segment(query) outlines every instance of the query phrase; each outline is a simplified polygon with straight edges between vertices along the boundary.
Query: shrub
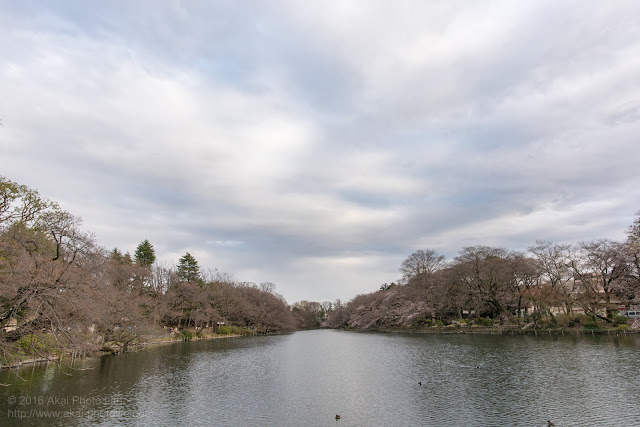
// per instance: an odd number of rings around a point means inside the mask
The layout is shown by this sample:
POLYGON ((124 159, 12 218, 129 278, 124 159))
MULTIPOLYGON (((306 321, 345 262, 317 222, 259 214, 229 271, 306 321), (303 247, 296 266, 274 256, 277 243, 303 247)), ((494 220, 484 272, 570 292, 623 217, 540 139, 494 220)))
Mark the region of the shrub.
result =
POLYGON ((622 315, 614 315, 613 318, 613 322, 619 325, 626 325, 628 318, 622 315))
POLYGON ((415 322, 414 326, 419 327, 423 327, 427 326, 427 327, 431 326, 432 322, 431 319, 426 319, 422 318, 424 319, 419 319, 419 320, 415 322))
POLYGON ((55 353, 57 350, 53 344, 51 337, 47 335, 31 334, 22 337, 16 342, 16 346, 21 353, 28 355, 50 353, 55 353))
POLYGON ((254 333, 250 330, 247 328, 243 328, 236 326, 228 326, 224 325, 226 326, 220 326, 217 330, 217 334, 222 335, 253 335, 254 333))
POLYGON ((478 318, 474 320, 474 324, 482 326, 491 326, 493 325, 493 321, 490 319, 483 317, 478 317, 478 318))
POLYGON ((193 339, 194 335, 193 331, 192 331, 188 329, 185 329, 179 332, 183 335, 182 336, 184 341, 189 341, 193 339))
POLYGON ((598 329, 598 327, 595 321, 588 321, 583 324, 583 328, 586 330, 591 330, 598 329))
POLYGON ((232 333, 232 328, 229 326, 221 326, 217 328, 217 333, 221 335, 228 335, 232 333))
POLYGON ((593 318, 588 316, 585 314, 579 314, 579 315, 575 317, 575 322, 581 324, 589 323, 593 323, 594 322, 593 318))
POLYGON ((252 335, 253 333, 248 329, 235 326, 231 326, 232 334, 241 335, 252 335))

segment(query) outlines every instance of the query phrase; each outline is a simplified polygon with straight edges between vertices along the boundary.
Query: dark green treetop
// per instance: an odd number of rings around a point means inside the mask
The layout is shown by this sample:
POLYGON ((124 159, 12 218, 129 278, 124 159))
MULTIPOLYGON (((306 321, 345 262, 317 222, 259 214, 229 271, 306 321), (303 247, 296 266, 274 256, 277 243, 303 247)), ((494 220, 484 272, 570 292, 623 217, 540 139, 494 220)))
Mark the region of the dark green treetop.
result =
POLYGON ((195 258, 188 252, 184 256, 180 258, 179 263, 177 267, 179 277, 181 281, 192 282, 198 282, 200 279, 200 273, 198 264, 195 258))
POLYGON ((153 247, 149 241, 145 239, 143 242, 138 245, 134 254, 135 259, 136 263, 144 267, 149 267, 154 263, 156 259, 155 252, 153 247))

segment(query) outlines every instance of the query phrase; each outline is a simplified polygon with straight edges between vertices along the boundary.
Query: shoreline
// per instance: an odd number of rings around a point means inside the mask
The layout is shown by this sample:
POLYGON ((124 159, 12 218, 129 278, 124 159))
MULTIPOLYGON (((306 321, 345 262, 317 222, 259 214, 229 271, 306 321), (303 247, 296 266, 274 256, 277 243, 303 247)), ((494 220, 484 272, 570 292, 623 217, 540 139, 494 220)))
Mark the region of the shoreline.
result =
POLYGON ((178 339, 162 339, 158 341, 153 341, 153 338, 147 341, 133 345, 130 350, 123 353, 115 351, 109 352, 101 349, 93 353, 82 356, 75 356, 68 354, 61 356, 52 354, 48 355, 37 355, 37 357, 30 358, 8 365, 4 365, 0 366, 0 370, 18 369, 42 363, 61 363, 66 360, 70 360, 71 365, 78 360, 85 360, 110 356, 116 356, 124 354, 136 353, 155 346, 180 343, 219 339, 243 337, 250 335, 231 334, 226 335, 207 335, 203 337, 194 337, 190 340, 178 339))
MULTIPOLYGON (((532 336, 604 336, 615 337, 639 335, 640 331, 629 328, 624 330, 606 329, 573 329, 569 328, 549 329, 522 329, 512 328, 460 327, 453 328, 447 327, 412 328, 394 327, 360 328, 321 328, 305 329, 299 331, 322 329, 365 333, 369 332, 388 333, 400 333, 434 335, 509 335, 532 336)), ((42 363, 61 363, 65 360, 70 360, 71 366, 77 361, 139 352, 156 346, 189 342, 242 337, 247 336, 259 336, 255 335, 227 334, 229 335, 206 335, 202 337, 194 337, 188 340, 182 339, 174 339, 167 337, 156 341, 153 337, 147 341, 132 345, 127 352, 109 351, 102 349, 87 355, 80 356, 69 354, 61 356, 53 354, 47 355, 39 355, 8 365, 0 365, 0 370, 16 369, 42 363)))
POLYGON ((608 329, 573 329, 569 328, 549 329, 529 329, 507 328, 480 328, 464 327, 452 328, 444 327, 432 328, 434 327, 426 328, 379 327, 377 328, 334 328, 337 330, 342 330, 358 332, 375 332, 398 333, 428 334, 437 335, 456 335, 460 334, 473 335, 500 335, 545 336, 582 336, 586 335, 629 336, 640 334, 640 331, 629 328, 624 330, 608 329))

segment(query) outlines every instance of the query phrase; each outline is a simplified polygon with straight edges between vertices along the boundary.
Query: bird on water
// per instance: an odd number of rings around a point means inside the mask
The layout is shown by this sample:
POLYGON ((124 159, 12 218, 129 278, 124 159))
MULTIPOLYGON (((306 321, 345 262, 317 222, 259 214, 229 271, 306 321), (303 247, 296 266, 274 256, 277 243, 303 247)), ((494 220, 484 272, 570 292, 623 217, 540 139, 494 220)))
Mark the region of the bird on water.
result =
POLYGON ((335 416, 336 421, 337 420, 341 419, 341 416, 337 414, 335 416))
POLYGON ((548 427, 554 427, 557 425, 549 420, 546 422, 548 423, 548 427))

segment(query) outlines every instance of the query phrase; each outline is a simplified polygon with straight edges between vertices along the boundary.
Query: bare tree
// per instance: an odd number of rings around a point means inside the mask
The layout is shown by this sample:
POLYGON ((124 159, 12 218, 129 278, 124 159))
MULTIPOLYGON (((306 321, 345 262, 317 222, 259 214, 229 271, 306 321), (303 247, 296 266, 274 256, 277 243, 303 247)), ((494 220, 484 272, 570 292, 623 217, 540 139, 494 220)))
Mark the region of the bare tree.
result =
POLYGON ((33 222, 42 212, 55 206, 55 204, 41 197, 38 192, 27 187, 18 184, 0 175, 0 228, 5 227, 17 222, 23 223, 27 227, 31 226, 33 222))
POLYGON ((521 253, 515 252, 510 254, 507 265, 510 277, 508 281, 511 288, 511 292, 513 296, 512 300, 515 300, 516 312, 518 318, 521 314, 521 310, 525 308, 530 303, 536 303, 534 296, 533 290, 538 288, 540 281, 540 272, 537 267, 535 261, 521 253))
POLYGON ((508 264, 509 253, 506 249, 483 246, 464 247, 454 261, 454 268, 457 274, 457 279, 461 285, 471 297, 477 314, 485 314, 496 318, 508 309, 512 276, 511 276, 508 264))
POLYGON ((105 288, 102 281, 105 257, 90 236, 76 228, 77 221, 73 221, 73 226, 59 226, 67 223, 68 216, 65 212, 56 218, 56 212, 47 212, 46 221, 41 221, 37 227, 28 228, 21 222, 15 223, 0 235, 0 244, 8 262, 0 273, 0 293, 2 297, 0 308, 0 321, 11 319, 17 320, 17 329, 4 339, 9 341, 34 332, 47 331, 58 341, 58 345, 71 351, 82 342, 78 334, 86 331, 90 325, 99 323, 104 320, 104 312, 94 301, 105 301, 101 296, 105 288))
POLYGON ((637 212, 634 222, 629 228, 627 241, 624 249, 629 269, 623 283, 622 291, 623 291, 625 300, 631 303, 640 304, 640 212, 637 212))
POLYGON ((432 275, 437 271, 445 267, 446 266, 445 257, 430 249, 422 250, 422 249, 414 252, 403 261, 400 269, 405 283, 414 278, 418 278, 432 275))
POLYGON ((616 296, 621 289, 623 280, 629 271, 629 265, 624 256, 624 247, 622 243, 604 239, 580 243, 571 264, 578 285, 579 299, 586 312, 596 316, 599 308, 605 308, 607 314, 606 318, 610 321, 612 309, 612 297, 616 296))
POLYGON ((324 309, 321 303, 315 302, 311 302, 303 300, 292 304, 291 311, 296 320, 298 329, 309 329, 318 328, 324 320, 324 309))
POLYGON ((544 305, 551 306, 562 306, 567 315, 571 314, 573 303, 572 295, 574 291, 574 275, 571 267, 573 258, 571 245, 567 244, 561 244, 545 241, 536 241, 536 245, 529 248, 529 252, 533 254, 535 262, 541 274, 541 284, 538 301, 544 305))

